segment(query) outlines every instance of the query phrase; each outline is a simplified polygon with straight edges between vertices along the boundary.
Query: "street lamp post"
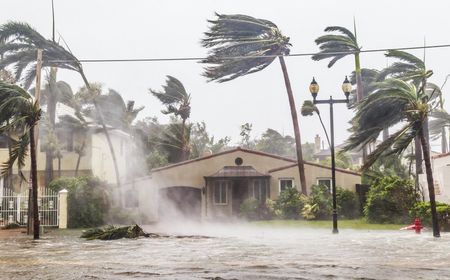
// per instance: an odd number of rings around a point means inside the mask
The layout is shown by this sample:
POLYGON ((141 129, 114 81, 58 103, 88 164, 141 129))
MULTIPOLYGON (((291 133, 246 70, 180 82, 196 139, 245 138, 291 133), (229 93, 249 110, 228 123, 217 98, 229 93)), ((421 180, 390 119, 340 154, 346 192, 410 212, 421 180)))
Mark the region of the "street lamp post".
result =
POLYGON ((352 89, 352 86, 346 77, 342 85, 342 89, 345 95, 346 99, 333 99, 331 95, 329 99, 321 100, 317 100, 316 98, 319 91, 319 86, 314 78, 311 83, 309 89, 313 97, 313 104, 330 104, 330 145, 331 159, 332 181, 331 187, 332 195, 333 211, 332 215, 333 219, 333 233, 338 233, 337 218, 337 212, 336 189, 335 159, 334 134, 334 123, 333 104, 338 103, 349 103, 349 96, 352 89))

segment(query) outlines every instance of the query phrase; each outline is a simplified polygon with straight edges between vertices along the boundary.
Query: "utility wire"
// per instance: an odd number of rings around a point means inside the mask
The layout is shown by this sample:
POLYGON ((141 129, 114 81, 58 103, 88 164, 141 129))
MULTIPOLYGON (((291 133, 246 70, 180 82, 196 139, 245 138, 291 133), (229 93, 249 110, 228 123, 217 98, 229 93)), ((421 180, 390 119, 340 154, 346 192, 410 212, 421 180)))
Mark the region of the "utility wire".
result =
MULTIPOLYGON (((81 59, 77 61, 87 63, 120 62, 153 62, 176 61, 202 61, 207 59, 204 57, 173 57, 169 58, 142 58, 108 59, 81 59)), ((389 48, 371 49, 355 51, 339 52, 326 52, 326 54, 335 55, 342 55, 360 53, 365 53, 384 52, 392 50, 407 50, 428 49, 445 48, 449 48, 450 44, 441 44, 443 45, 420 46, 409 47, 389 48)), ((225 60, 244 59, 267 58, 275 58, 280 55, 256 55, 254 56, 224 56, 219 58, 217 62, 221 60, 225 60)), ((319 53, 293 53, 291 54, 283 55, 286 57, 298 57, 313 56, 319 53)), ((72 62, 74 60, 50 60, 47 62, 60 63, 72 62)), ((213 64, 215 62, 210 62, 213 64)))

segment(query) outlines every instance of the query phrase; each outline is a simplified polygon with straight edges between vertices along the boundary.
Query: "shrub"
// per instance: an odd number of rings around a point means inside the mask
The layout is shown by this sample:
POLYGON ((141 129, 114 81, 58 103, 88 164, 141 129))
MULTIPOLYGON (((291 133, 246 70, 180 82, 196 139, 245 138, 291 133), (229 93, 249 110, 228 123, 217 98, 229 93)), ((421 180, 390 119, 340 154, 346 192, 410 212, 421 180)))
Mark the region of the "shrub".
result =
POLYGON ((355 192, 338 187, 336 191, 336 195, 338 211, 339 216, 342 218, 352 219, 360 216, 359 203, 358 199, 355 193, 355 192))
POLYGON ((384 223, 405 223, 409 222, 409 210, 413 207, 417 200, 417 196, 414 190, 414 183, 410 180, 402 179, 396 176, 387 176, 375 179, 367 195, 367 199, 364 211, 365 216, 369 222, 384 223))
POLYGON ((253 198, 246 198, 242 203, 240 207, 240 212, 241 216, 249 220, 255 220, 259 219, 259 208, 260 203, 257 199, 253 198))
POLYGON ((65 188, 68 190, 68 228, 91 227, 100 226, 104 224, 104 217, 108 210, 108 202, 105 184, 98 179, 93 177, 86 177, 66 177, 55 179, 49 184, 49 188, 57 192, 65 188))
MULTIPOLYGON (((431 209, 430 202, 417 202, 414 206, 410 211, 410 218, 413 219, 416 217, 420 218, 423 224, 427 226, 432 226, 431 209)), ((440 225, 441 230, 450 231, 450 205, 440 202, 436 202, 436 207, 438 219, 439 227, 440 225)))
POLYGON ((332 212, 332 195, 329 190, 327 186, 321 185, 313 185, 311 191, 310 198, 310 202, 308 203, 312 206, 315 211, 314 212, 315 219, 330 219, 332 212))
POLYGON ((280 218, 287 219, 298 219, 302 210, 304 206, 305 201, 304 196, 300 194, 296 188, 288 188, 281 192, 278 198, 275 203, 275 210, 280 218))

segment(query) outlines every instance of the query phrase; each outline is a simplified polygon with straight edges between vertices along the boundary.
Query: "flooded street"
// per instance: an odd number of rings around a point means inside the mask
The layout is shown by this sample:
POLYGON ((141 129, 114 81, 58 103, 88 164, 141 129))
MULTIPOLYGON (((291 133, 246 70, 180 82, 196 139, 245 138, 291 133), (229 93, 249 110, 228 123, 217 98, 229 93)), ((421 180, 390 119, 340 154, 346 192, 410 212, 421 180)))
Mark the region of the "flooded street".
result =
MULTIPOLYGON (((166 238, 106 241, 88 241, 78 238, 80 231, 70 231, 63 234, 56 232, 44 235, 43 239, 35 242, 26 237, 12 238, 2 238, 2 253, 0 257, 0 279, 7 279, 450 279, 450 234, 444 233, 440 239, 434 239, 429 231, 417 236, 411 231, 385 231, 341 230, 339 235, 332 235, 328 229, 273 229, 262 227, 229 224, 218 226, 217 225, 184 227, 181 233, 203 235, 184 238, 170 237, 166 238)), ((144 227, 149 232, 157 230, 153 227, 144 227)), ((181 231, 172 231, 174 235, 181 231)))

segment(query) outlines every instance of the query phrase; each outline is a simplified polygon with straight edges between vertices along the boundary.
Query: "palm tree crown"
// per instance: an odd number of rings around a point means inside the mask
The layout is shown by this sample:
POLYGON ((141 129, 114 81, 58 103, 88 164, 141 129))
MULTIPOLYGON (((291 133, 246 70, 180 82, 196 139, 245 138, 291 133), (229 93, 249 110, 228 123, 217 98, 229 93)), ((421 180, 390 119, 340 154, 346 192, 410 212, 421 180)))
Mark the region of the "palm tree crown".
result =
POLYGON ((204 47, 211 48, 210 52, 207 58, 200 62, 214 65, 205 67, 204 75, 211 81, 225 82, 249 74, 260 71, 272 63, 277 56, 289 54, 290 49, 289 37, 283 36, 281 32, 275 24, 267 20, 254 18, 250 16, 237 14, 233 15, 225 15, 217 14, 217 20, 209 20, 208 22, 212 24, 208 32, 205 32, 205 37, 201 42, 204 47))
POLYGON ((341 33, 340 35, 332 34, 323 35, 315 40, 321 51, 318 53, 312 56, 313 60, 317 61, 329 58, 332 58, 327 66, 330 68, 339 60, 343 58, 348 55, 357 54, 359 53, 361 48, 358 45, 356 35, 351 32, 347 28, 338 26, 330 26, 324 29, 325 32, 337 32, 341 33))
POLYGON ((191 109, 190 104, 191 99, 190 94, 187 93, 183 85, 179 80, 174 77, 168 75, 167 78, 166 85, 163 86, 163 91, 158 91, 150 89, 150 91, 154 96, 160 100, 162 104, 166 106, 166 109, 161 111, 164 114, 174 114, 175 116, 179 116, 184 120, 189 119, 191 109))
POLYGON ((16 22, 8 22, 0 27, 0 42, 5 42, 0 47, 0 55, 3 57, 0 62, 0 69, 4 69, 8 66, 12 68, 15 80, 21 82, 24 88, 28 89, 35 78, 36 74, 36 53, 37 49, 43 49, 43 58, 42 67, 55 67, 73 70, 78 72, 82 71, 81 65, 74 55, 55 42, 46 39, 39 33, 26 23, 16 22))

